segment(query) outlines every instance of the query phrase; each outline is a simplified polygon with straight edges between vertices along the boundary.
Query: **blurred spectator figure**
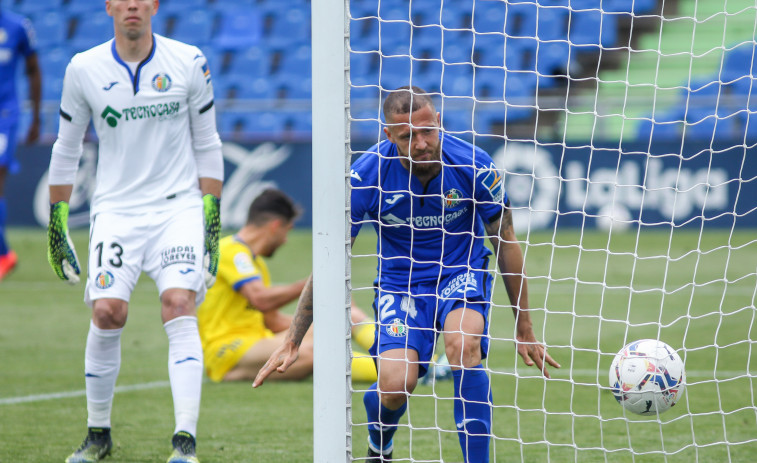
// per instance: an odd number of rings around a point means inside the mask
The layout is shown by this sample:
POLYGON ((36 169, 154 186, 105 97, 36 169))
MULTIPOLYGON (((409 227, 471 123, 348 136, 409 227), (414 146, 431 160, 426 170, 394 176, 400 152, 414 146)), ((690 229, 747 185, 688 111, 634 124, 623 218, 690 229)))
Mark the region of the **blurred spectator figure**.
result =
POLYGON ((29 81, 29 97, 32 103, 32 120, 27 136, 26 143, 33 143, 38 139, 40 130, 41 74, 36 51, 36 39, 31 23, 28 19, 8 11, 4 11, 0 5, 0 281, 16 267, 18 258, 15 252, 10 249, 5 236, 5 229, 7 214, 7 204, 4 193, 6 174, 17 172, 19 165, 14 155, 21 110, 17 93, 16 78, 18 63, 23 59, 25 63, 25 74, 29 81))

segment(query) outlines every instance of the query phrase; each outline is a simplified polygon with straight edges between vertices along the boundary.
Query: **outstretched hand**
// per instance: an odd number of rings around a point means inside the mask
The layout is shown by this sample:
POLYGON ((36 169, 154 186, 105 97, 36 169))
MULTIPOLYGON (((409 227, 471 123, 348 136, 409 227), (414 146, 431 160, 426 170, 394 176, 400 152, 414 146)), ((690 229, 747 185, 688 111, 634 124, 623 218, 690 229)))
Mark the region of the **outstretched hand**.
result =
POLYGON ((269 359, 256 376, 256 377, 252 384, 253 389, 259 387, 274 370, 283 373, 297 360, 299 347, 295 345, 291 342, 287 341, 273 352, 269 359))
POLYGON ((558 363, 547 353, 545 345, 537 341, 532 330, 530 329, 526 332, 517 334, 516 339, 516 345, 518 353, 523 359, 525 364, 529 366, 536 366, 543 374, 547 378, 551 377, 546 367, 545 362, 556 368, 560 368, 560 364, 558 363))

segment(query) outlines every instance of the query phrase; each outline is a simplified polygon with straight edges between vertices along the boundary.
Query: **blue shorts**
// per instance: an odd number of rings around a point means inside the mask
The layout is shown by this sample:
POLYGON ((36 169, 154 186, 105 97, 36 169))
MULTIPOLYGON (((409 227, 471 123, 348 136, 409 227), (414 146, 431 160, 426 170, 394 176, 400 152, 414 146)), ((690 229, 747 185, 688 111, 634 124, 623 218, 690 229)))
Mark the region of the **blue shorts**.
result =
POLYGON ((14 155, 16 146, 17 139, 18 123, 15 121, 7 123, 0 123, 0 167, 6 168, 9 173, 16 173, 19 169, 19 165, 14 155))
POLYGON ((418 353, 420 365, 419 377, 424 376, 433 357, 438 336, 442 330, 447 316, 451 311, 464 307, 481 313, 485 322, 484 335, 481 340, 482 358, 486 358, 489 346, 488 329, 488 315, 491 302, 493 275, 487 271, 478 270, 455 273, 444 277, 438 282, 418 283, 402 290, 378 286, 375 290, 374 313, 377 322, 374 343, 370 350, 371 355, 376 358, 378 354, 393 349, 412 349, 418 353))

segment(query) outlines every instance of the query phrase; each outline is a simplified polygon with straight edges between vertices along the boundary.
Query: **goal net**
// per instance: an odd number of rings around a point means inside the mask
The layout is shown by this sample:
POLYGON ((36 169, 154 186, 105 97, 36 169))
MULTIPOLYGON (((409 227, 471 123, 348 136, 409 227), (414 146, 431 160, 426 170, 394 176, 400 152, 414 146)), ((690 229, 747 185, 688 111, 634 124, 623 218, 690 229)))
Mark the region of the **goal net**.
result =
MULTIPOLYGON (((489 354, 482 364, 490 377, 493 403, 490 455, 493 462, 530 461, 753 461, 757 456, 757 412, 752 354, 757 286, 757 107, 756 56, 757 8, 753 0, 337 0, 313 2, 314 249, 316 356, 315 379, 315 461, 365 461, 369 425, 361 398, 370 385, 349 381, 349 298, 370 313, 381 246, 371 223, 364 223, 353 247, 349 248, 349 164, 385 138, 381 102, 391 91, 408 84, 432 94, 444 132, 487 150, 502 173, 525 263, 534 333, 563 368, 550 368, 551 380, 522 362, 515 349, 512 307, 495 264, 493 299, 488 322, 489 354), (687 373, 685 392, 671 411, 651 416, 634 415, 620 406, 611 393, 608 375, 614 355, 628 342, 652 338, 669 344, 682 357, 687 373)), ((453 413, 452 381, 441 379, 417 385, 394 437, 394 461, 445 462, 462 460, 453 413)), ((377 223, 378 235, 391 223, 377 223)), ((442 337, 436 353, 444 354, 442 337)))

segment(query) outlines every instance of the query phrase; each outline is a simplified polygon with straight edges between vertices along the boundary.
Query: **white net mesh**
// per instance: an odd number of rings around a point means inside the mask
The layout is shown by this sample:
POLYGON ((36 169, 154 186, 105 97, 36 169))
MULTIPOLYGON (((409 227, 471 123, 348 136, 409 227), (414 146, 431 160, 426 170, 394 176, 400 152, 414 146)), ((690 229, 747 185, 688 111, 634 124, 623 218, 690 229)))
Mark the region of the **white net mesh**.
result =
MULTIPOLYGON (((495 265, 493 305, 489 317, 490 353, 483 365, 491 377, 493 400, 491 461, 753 461, 757 452, 757 411, 751 358, 757 287, 757 159, 753 150, 757 135, 753 103, 757 10, 753 1, 559 0, 521 1, 477 0, 349 0, 350 125, 354 159, 383 137, 381 103, 389 90, 412 84, 432 93, 445 131, 487 150, 502 171, 526 265, 534 332, 561 365, 547 381, 534 367, 526 367, 515 351, 512 308, 495 265), (624 410, 611 395, 608 373, 614 355, 628 342, 646 338, 662 340, 678 351, 687 369, 685 396, 668 413, 639 417, 624 410)), ((453 413, 452 382, 442 378, 416 387, 394 438, 394 461, 458 461, 462 459, 453 413)), ((353 297, 360 307, 372 307, 377 259, 382 251, 369 224, 364 224, 351 253, 353 297)), ((368 425, 361 399, 369 384, 353 383, 353 459, 364 458, 368 425)))

